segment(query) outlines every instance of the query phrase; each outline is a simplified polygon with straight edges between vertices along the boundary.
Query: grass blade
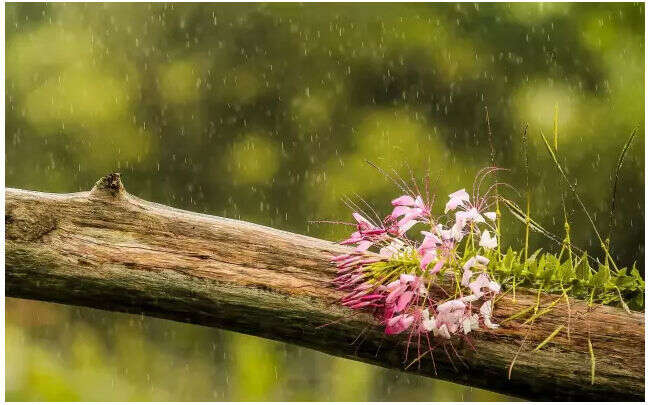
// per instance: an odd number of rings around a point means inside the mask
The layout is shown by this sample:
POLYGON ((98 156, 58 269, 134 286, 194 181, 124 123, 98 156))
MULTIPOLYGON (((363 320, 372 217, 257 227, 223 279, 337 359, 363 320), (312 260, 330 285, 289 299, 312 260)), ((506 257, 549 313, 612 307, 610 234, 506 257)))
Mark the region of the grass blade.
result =
POLYGON ((619 270, 610 254, 606 244, 603 240, 596 225, 575 188, 569 180, 562 166, 559 162, 553 150, 543 132, 540 131, 541 136, 545 144, 547 150, 555 166, 574 195, 589 221, 600 243, 601 247, 612 264, 615 270, 619 270))
MULTIPOLYGON (((564 244, 580 254, 586 253, 583 249, 577 247, 569 242, 562 241, 555 235, 548 231, 532 218, 529 218, 529 222, 530 229, 541 234, 551 240, 558 245, 562 245, 564 244)), ((507 207, 512 215, 517 219, 523 223, 527 223, 526 213, 512 201, 502 197, 498 197, 507 207)), ((592 260, 596 259, 588 255, 592 260)))
POLYGON ((614 220, 614 215, 616 207, 616 195, 617 187, 620 176, 620 170, 623 164, 626 155, 639 129, 635 127, 623 147, 618 160, 615 168, 613 184, 611 192, 611 198, 610 213, 608 235, 608 239, 609 241, 614 230, 615 221, 614 220))
POLYGON ((591 366, 590 369, 591 385, 595 384, 594 383, 595 377, 595 357, 592 344, 590 339, 588 336, 588 346, 590 357, 591 366))
POLYGON ((539 350, 554 338, 564 327, 564 325, 561 325, 557 328, 545 339, 533 350, 534 352, 539 350))

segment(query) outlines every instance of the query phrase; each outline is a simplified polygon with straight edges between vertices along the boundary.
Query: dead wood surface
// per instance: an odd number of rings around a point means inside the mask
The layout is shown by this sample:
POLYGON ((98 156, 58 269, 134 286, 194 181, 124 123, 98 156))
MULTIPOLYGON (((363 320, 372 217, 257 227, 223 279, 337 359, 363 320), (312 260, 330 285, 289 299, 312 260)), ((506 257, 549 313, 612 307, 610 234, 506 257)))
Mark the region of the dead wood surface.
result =
MULTIPOLYGON (((402 371, 415 356, 403 364, 405 336, 387 337, 371 316, 344 308, 337 303, 342 294, 329 286, 336 269, 329 263, 330 257, 348 251, 334 243, 236 220, 184 211, 139 199, 126 192, 117 173, 101 178, 89 193, 52 194, 14 189, 6 189, 5 233, 6 237, 6 295, 152 316, 227 329, 304 346, 340 356, 402 371)), ((434 352, 436 372, 429 355, 406 371, 530 399, 551 400, 644 401, 644 314, 607 306, 588 307, 583 301, 571 299, 570 340, 564 330, 539 351, 531 351, 568 318, 567 306, 562 301, 530 327, 516 320, 503 323, 499 329, 472 332, 471 344, 459 340, 453 343, 460 361, 448 345, 453 364, 440 345, 434 352), (596 364, 595 383, 591 385, 588 335, 594 349, 596 364), (508 368, 518 352, 510 377, 508 368)), ((493 316, 498 322, 534 304, 537 298, 534 291, 517 290, 515 301, 508 293, 497 302, 493 316)), ((542 308, 558 297, 541 295, 542 308)))

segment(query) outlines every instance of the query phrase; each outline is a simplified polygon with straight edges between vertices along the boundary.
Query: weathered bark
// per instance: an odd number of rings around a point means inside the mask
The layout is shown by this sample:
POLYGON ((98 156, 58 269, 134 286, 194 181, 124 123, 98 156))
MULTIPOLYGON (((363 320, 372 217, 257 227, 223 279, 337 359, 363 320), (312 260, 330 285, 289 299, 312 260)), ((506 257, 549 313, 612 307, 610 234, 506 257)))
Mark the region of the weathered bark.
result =
MULTIPOLYGON (((337 303, 341 294, 329 286, 335 270, 328 259, 347 250, 330 242, 234 220, 188 212, 144 201, 125 192, 118 174, 103 177, 90 192, 61 195, 11 189, 6 189, 6 295, 147 315, 228 329, 305 346, 324 352, 390 368, 404 369, 404 336, 386 337, 377 322, 368 315, 346 309, 337 303)), ((536 353, 531 351, 558 326, 568 323, 567 306, 562 302, 529 327, 517 321, 504 322, 500 329, 479 331, 470 335, 473 348, 465 340, 452 343, 462 360, 457 359, 453 349, 448 346, 454 366, 441 345, 435 352, 436 371, 428 355, 407 371, 530 399, 549 400, 644 400, 644 315, 606 306, 590 308, 582 301, 571 300, 570 340, 563 332, 536 353), (596 358, 595 384, 590 383, 589 335, 596 358), (509 365, 519 351, 509 379, 509 365)), ((518 290, 516 300, 506 295, 495 306, 495 320, 503 320, 536 302, 535 292, 518 290)), ((557 297, 543 295, 540 300, 546 305, 557 297)))

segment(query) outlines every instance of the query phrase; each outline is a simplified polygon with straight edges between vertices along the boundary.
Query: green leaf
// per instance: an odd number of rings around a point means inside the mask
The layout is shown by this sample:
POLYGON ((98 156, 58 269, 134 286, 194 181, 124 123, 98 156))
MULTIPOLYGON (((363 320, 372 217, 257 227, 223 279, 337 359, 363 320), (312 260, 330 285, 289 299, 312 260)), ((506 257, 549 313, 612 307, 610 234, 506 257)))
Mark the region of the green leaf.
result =
POLYGON ((614 285, 616 285, 619 289, 624 290, 633 290, 637 288, 638 287, 638 283, 636 281, 634 277, 624 275, 620 275, 618 276, 613 278, 614 285))
POLYGON ((600 265, 599 270, 593 275, 592 279, 592 283, 594 287, 599 288, 604 288, 606 283, 610 280, 610 270, 608 266, 600 265))
POLYGON ((639 284, 642 290, 645 289, 645 283, 641 275, 636 267, 636 263, 634 263, 631 272, 631 274, 639 284))
POLYGON ((631 309, 638 310, 643 310, 644 308, 644 296, 643 292, 639 292, 634 295, 634 297, 629 301, 629 305, 631 309))
POLYGON ((560 265, 559 272, 559 281, 566 283, 575 278, 576 278, 576 274, 574 269, 569 261, 567 261, 560 265))
POLYGON ((592 271, 589 265, 588 259, 586 253, 584 253, 581 259, 575 268, 576 277, 584 282, 588 282, 592 275, 592 271))
POLYGON ((541 249, 537 249, 527 260, 527 263, 534 262, 536 261, 538 255, 542 250, 542 248, 539 248, 541 249))
POLYGON ((511 270, 516 256, 516 254, 510 246, 502 261, 502 263, 505 269, 510 270, 511 270))

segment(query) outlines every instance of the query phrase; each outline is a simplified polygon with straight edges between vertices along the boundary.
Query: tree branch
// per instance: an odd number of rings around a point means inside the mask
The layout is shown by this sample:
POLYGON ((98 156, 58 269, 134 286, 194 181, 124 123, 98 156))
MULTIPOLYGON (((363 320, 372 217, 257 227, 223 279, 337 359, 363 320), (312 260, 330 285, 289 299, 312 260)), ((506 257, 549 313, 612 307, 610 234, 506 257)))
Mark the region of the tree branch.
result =
MULTIPOLYGON (((329 286, 336 271, 329 258, 349 251, 330 242, 234 220, 183 211, 139 199, 126 192, 117 173, 100 179, 90 192, 58 195, 13 189, 6 189, 6 295, 140 314, 222 328, 305 346, 328 353, 394 369, 404 369, 417 355, 404 362, 405 336, 387 337, 372 316, 339 306, 340 293, 329 286)), ((501 329, 473 332, 470 343, 456 340, 447 350, 453 356, 452 363, 441 345, 434 352, 437 374, 429 355, 406 371, 530 399, 549 400, 644 400, 644 314, 606 306, 588 308, 586 302, 571 300, 570 341, 564 330, 538 351, 531 351, 559 326, 567 323, 567 306, 562 302, 529 326, 517 320, 503 323, 501 329), (590 384, 589 335, 596 357, 596 383, 590 384), (508 379, 508 369, 526 335, 526 339, 508 379)), ((516 300, 506 294, 496 305, 494 318, 500 321, 536 303, 536 293, 518 289, 516 300)), ((541 301, 545 307, 558 297, 543 294, 541 301)))

